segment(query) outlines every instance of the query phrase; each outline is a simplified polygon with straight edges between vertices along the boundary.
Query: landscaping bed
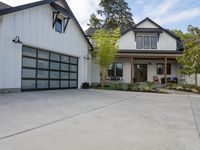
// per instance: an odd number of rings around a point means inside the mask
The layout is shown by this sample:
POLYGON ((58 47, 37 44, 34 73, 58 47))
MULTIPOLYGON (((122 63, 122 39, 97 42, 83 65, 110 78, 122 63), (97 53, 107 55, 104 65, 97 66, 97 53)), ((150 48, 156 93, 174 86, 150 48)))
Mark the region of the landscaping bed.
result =
POLYGON ((167 84, 166 88, 169 89, 180 91, 189 92, 200 94, 200 87, 196 88, 195 87, 194 85, 186 84, 174 84, 170 83, 172 84, 167 84))
POLYGON ((90 87, 90 88, 97 89, 114 90, 126 91, 141 92, 159 93, 168 93, 164 91, 164 90, 156 88, 155 83, 153 82, 148 82, 146 83, 141 83, 143 84, 135 83, 130 83, 132 84, 124 83, 112 83, 105 85, 106 86, 102 88, 100 84, 92 84, 90 87))

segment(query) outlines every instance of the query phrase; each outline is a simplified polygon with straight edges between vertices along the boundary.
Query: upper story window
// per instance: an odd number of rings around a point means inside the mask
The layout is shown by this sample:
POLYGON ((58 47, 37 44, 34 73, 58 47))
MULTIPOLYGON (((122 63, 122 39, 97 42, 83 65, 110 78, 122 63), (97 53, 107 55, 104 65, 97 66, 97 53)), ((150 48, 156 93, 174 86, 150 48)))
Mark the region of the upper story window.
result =
POLYGON ((144 36, 144 49, 149 49, 150 47, 150 37, 148 36, 144 36))
POLYGON ((62 33, 62 20, 58 18, 56 18, 55 25, 55 31, 56 31, 60 33, 62 33))
POLYGON ((157 36, 151 36, 151 49, 157 49, 157 36))
POLYGON ((136 48, 139 49, 157 49, 157 36, 137 36, 136 39, 136 48))
POLYGON ((142 49, 143 47, 143 37, 141 36, 137 36, 136 41, 136 45, 137 49, 142 49))

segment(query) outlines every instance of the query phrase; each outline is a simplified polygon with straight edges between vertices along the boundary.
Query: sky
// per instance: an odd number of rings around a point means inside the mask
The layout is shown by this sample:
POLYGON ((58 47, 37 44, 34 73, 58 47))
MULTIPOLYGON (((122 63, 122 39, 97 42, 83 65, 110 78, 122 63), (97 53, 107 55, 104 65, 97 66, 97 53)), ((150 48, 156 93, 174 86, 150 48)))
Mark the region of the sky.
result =
MULTIPOLYGON (((163 27, 169 29, 179 29, 185 32, 187 31, 187 26, 190 25, 200 27, 200 0, 125 0, 127 1, 129 6, 132 10, 134 21, 136 23, 148 17, 152 19, 163 27)), ((100 0, 66 0, 71 8, 82 27, 85 31, 88 28, 87 24, 91 13, 95 13, 99 8, 98 4, 99 4, 100 0)), ((1 1, 8 4, 12 6, 15 6, 24 4, 37 1, 39 0, 0 0, 1 1)))

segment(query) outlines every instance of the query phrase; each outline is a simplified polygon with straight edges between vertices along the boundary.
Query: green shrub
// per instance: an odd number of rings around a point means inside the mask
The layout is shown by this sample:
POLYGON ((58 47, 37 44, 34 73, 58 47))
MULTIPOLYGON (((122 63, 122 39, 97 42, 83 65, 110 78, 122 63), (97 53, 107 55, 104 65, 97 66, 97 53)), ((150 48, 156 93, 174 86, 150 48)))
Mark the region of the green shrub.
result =
POLYGON ((153 82, 147 82, 147 86, 149 87, 149 90, 153 91, 154 88, 155 90, 155 83, 153 82))
POLYGON ((183 86, 179 85, 176 86, 175 85, 173 89, 178 90, 184 90, 183 86))
POLYGON ((139 84, 137 83, 132 84, 130 86, 130 90, 135 91, 139 91, 139 84))
POLYGON ((122 90, 127 91, 129 87, 128 84, 119 84, 118 90, 122 90))
POLYGON ((200 93, 198 92, 200 91, 195 88, 191 88, 191 92, 196 93, 200 93))

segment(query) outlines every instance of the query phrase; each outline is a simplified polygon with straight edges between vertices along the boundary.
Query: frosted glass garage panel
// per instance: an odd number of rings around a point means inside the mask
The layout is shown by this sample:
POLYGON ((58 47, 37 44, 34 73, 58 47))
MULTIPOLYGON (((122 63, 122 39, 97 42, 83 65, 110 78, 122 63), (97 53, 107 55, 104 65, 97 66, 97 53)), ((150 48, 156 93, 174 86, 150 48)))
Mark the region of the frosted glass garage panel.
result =
POLYGON ((23 67, 31 67, 36 68, 36 59, 29 58, 25 58, 25 56, 22 61, 24 61, 22 63, 23 67))
POLYGON ((69 86, 69 81, 62 80, 61 83, 61 88, 68 88, 69 86))
POLYGON ((51 80, 50 83, 50 88, 59 88, 59 80, 51 80))
POLYGON ((61 70, 64 71, 69 71, 69 64, 65 64, 61 63, 61 70))
POLYGON ((67 72, 61 72, 61 79, 69 79, 69 73, 67 72))
POLYGON ((32 69, 22 69, 22 77, 25 78, 36 78, 36 70, 32 69))
POLYGON ((61 62, 68 63, 69 63, 69 57, 64 55, 62 55, 61 58, 61 62))
POLYGON ((36 49, 28 47, 23 47, 23 55, 25 56, 36 57, 36 49))
POLYGON ((40 89, 45 89, 43 88, 47 89, 48 87, 48 80, 37 80, 37 88, 40 89))
POLYGON ((51 53, 50 58, 51 60, 56 61, 60 61, 60 55, 59 54, 51 53))
POLYGON ((48 78, 49 76, 49 72, 44 70, 38 70, 37 73, 37 78, 48 78))
POLYGON ((40 50, 38 50, 38 58, 47 59, 49 59, 49 52, 40 50))
POLYGON ((74 64, 78 64, 78 59, 73 57, 70 57, 70 63, 74 64))
POLYGON ((43 69, 48 69, 49 67, 49 62, 44 60, 38 60, 38 68, 43 69))
POLYGON ((77 81, 70 81, 70 87, 72 88, 76 88, 77 86, 77 81))
POLYGON ((50 69, 57 70, 61 69, 60 68, 60 64, 56 62, 50 62, 50 69))
POLYGON ((60 72, 52 71, 50 73, 50 78, 53 79, 59 79, 60 75, 60 72))
POLYGON ((36 81, 34 80, 22 80, 22 89, 35 89, 36 85, 36 81))
POLYGON ((70 71, 77 72, 78 70, 78 66, 76 65, 70 65, 70 71))

